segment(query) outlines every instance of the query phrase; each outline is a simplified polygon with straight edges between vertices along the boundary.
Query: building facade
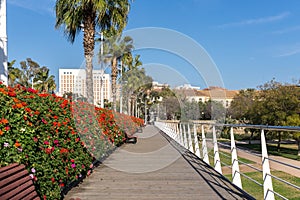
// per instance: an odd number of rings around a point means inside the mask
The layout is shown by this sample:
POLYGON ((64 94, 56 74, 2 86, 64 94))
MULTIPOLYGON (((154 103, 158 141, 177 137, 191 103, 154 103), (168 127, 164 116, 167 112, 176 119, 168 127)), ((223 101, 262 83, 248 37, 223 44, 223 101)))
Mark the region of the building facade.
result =
MULTIPOLYGON (((86 73, 85 69, 59 69, 59 95, 62 95, 66 93, 71 93, 79 97, 86 97, 87 88, 86 87, 86 73)), ((105 74, 102 70, 93 70, 93 76, 94 98, 94 104, 96 105, 100 105, 101 97, 101 81, 102 79, 103 89, 103 99, 106 99, 111 100, 111 89, 110 76, 109 74, 105 74)))
POLYGON ((6 85, 8 84, 7 57, 7 41, 6 22, 6 0, 1 0, 0 5, 0 81, 4 83, 6 85))
POLYGON ((210 100, 218 102, 222 104, 225 108, 229 108, 234 98, 239 92, 240 91, 234 90, 228 90, 224 88, 218 87, 210 87, 200 90, 201 89, 188 88, 184 88, 176 89, 175 91, 179 94, 183 95, 189 101, 201 102, 204 103, 210 100))

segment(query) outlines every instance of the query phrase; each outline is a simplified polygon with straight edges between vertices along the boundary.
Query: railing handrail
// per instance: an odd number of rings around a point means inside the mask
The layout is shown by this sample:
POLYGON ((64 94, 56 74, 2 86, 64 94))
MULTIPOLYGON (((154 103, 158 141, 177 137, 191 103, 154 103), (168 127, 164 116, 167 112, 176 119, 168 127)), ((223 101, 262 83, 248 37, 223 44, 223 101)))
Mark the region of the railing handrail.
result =
POLYGON ((293 131, 300 132, 300 126, 281 126, 265 125, 261 125, 243 124, 228 124, 216 123, 198 122, 192 122, 190 123, 197 124, 213 125, 218 126, 232 127, 239 128, 237 127, 243 128, 248 128, 269 130, 282 131, 293 131))

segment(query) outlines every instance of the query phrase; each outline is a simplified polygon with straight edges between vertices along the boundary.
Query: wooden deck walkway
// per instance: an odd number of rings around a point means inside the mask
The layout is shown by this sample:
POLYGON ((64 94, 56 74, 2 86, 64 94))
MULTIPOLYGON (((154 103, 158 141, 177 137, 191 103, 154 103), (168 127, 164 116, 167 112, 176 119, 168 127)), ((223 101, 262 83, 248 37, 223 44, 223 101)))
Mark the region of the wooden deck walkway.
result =
POLYGON ((107 199, 111 200, 128 199, 184 199, 253 199, 238 189, 198 158, 186 150, 177 145, 169 138, 153 126, 148 126, 144 128, 143 133, 138 133, 138 140, 137 144, 126 144, 119 148, 103 162, 100 166, 96 168, 91 176, 85 179, 83 183, 71 190, 64 198, 68 200, 74 199, 89 200, 107 199))

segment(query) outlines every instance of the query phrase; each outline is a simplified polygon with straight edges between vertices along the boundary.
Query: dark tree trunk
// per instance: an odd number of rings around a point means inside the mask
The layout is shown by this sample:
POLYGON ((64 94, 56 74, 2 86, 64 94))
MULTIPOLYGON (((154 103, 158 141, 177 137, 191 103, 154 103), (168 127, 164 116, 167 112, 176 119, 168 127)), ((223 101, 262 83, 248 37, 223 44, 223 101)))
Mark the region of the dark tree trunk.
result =
POLYGON ((250 145, 254 134, 254 130, 250 130, 251 134, 249 139, 249 143, 250 145))
POLYGON ((300 137, 297 141, 298 147, 298 155, 297 156, 299 160, 300 158, 300 137))
POLYGON ((112 108, 115 112, 116 110, 116 83, 118 71, 117 70, 117 59, 115 56, 112 61, 112 70, 111 74, 112 82, 112 97, 113 101, 112 104, 112 108))
POLYGON ((281 132, 278 132, 278 139, 277 148, 277 152, 280 152, 281 138, 281 132))

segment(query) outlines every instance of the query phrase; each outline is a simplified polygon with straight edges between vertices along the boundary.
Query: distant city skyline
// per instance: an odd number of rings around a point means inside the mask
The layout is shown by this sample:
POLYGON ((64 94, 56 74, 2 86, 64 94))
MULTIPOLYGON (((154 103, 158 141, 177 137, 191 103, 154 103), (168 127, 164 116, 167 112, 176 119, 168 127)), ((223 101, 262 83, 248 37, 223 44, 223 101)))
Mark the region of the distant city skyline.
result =
MULTIPOLYGON (((247 2, 234 0, 229 3, 223 0, 207 0, 165 1, 155 0, 151 1, 133 1, 125 33, 135 28, 156 27, 175 31, 190 38, 202 47, 210 57, 219 72, 224 87, 230 89, 237 89, 254 88, 274 78, 280 82, 292 82, 300 79, 300 1, 292 0, 288 1, 276 0, 259 1, 255 0, 247 2)), ((82 34, 79 34, 74 44, 70 44, 64 36, 62 30, 55 30, 54 0, 7 0, 8 61, 16 60, 16 66, 21 61, 29 57, 36 61, 42 66, 48 66, 58 82, 58 68, 81 68, 83 60, 82 34)), ((147 73, 152 76, 154 80, 172 85, 190 84, 204 88, 209 86, 206 79, 193 70, 193 65, 180 55, 175 55, 171 52, 161 51, 154 49, 136 49, 133 53, 140 54, 147 73)), ((143 40, 150 40, 154 35, 144 35, 143 40)), ((178 41, 172 45, 179 48, 183 45, 178 41)))

